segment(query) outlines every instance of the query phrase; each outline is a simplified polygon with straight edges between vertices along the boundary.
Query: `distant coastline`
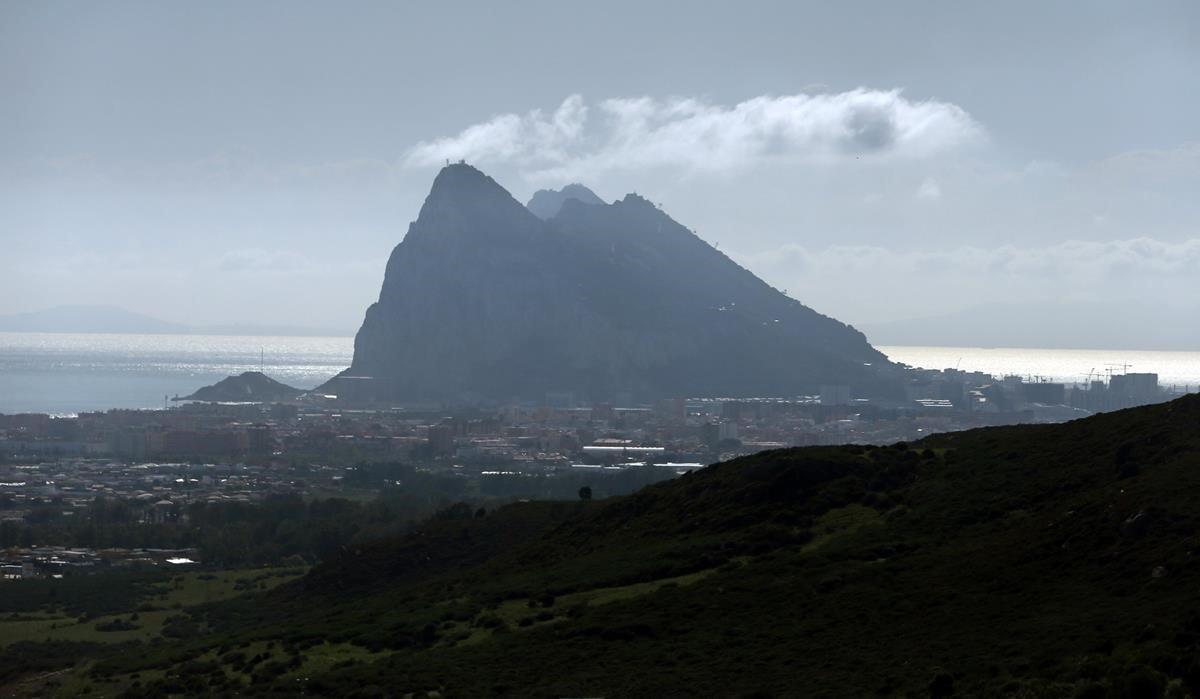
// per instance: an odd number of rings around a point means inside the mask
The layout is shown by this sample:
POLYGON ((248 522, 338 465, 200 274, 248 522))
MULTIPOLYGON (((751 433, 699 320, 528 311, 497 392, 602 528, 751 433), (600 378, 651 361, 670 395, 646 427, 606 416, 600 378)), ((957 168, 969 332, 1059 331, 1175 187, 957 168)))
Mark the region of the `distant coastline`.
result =
POLYGON ((0 315, 0 332, 33 332, 71 334, 115 334, 240 336, 340 337, 354 335, 351 328, 328 328, 279 324, 243 324, 191 325, 167 321, 119 307, 106 305, 64 305, 37 311, 5 315, 0 315))
POLYGON ((921 368, 938 370, 950 368, 983 372, 995 376, 1013 375, 1066 383, 1084 383, 1091 378, 1103 378, 1107 372, 1124 373, 1157 373, 1163 386, 1200 386, 1200 351, 1066 348, 958 347, 954 346, 876 345, 878 349, 894 361, 921 368))
MULTIPOLYGON (((35 412, 66 414, 115 408, 162 408, 165 396, 184 395, 233 375, 260 369, 273 379, 304 390, 316 387, 350 365, 353 353, 353 338, 347 334, 326 337, 169 334, 0 333, 0 413, 35 412)), ((1013 374, 1067 382, 1083 381, 1091 370, 1103 375, 1109 364, 1128 364, 1130 372, 1158 372, 1162 385, 1200 385, 1200 352, 1022 348, 936 347, 881 345, 877 348, 893 360, 928 369, 957 368, 996 375, 1013 374)))
POLYGON ((94 410, 161 408, 175 395, 186 395, 230 376, 261 369, 274 380, 303 389, 312 389, 348 366, 353 353, 353 339, 348 337, 111 333, 30 333, 0 332, 0 413, 36 412, 65 415, 94 410))

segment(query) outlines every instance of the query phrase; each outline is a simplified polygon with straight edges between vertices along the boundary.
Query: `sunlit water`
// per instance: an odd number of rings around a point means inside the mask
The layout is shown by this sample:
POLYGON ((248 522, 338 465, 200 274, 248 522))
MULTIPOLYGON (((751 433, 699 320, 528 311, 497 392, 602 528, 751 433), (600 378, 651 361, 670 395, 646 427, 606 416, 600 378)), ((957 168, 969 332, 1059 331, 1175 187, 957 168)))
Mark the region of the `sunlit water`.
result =
POLYGON ((349 365, 354 350, 352 337, 264 337, 236 336, 31 333, 0 333, 0 413, 33 412, 68 414, 89 410, 162 407, 165 396, 185 395, 225 377, 261 367, 270 377, 299 388, 314 388, 349 365))
POLYGON ((1103 378, 1109 370, 1118 373, 1158 373, 1161 386, 1190 386, 1193 392, 1200 383, 1200 352, 1163 351, 1045 349, 946 347, 897 346, 880 346, 877 348, 894 361, 929 369, 958 368, 971 371, 980 371, 996 376, 1010 375, 1042 377, 1048 380, 1070 383, 1085 383, 1090 373, 1096 378, 1103 378))
MULTIPOLYGON (((185 395, 225 377, 261 366, 269 376, 298 388, 313 388, 349 365, 353 352, 353 339, 348 337, 252 337, 222 336, 27 333, 0 333, 0 413, 33 412, 69 414, 90 410, 161 407, 166 396, 185 395)), ((894 360, 915 366, 937 369, 957 367, 996 375, 1015 374, 1070 382, 1083 381, 1092 370, 1103 374, 1110 365, 1129 364, 1128 372, 1157 372, 1163 385, 1200 386, 1200 352, 1175 352, 886 346, 878 348, 894 360)))

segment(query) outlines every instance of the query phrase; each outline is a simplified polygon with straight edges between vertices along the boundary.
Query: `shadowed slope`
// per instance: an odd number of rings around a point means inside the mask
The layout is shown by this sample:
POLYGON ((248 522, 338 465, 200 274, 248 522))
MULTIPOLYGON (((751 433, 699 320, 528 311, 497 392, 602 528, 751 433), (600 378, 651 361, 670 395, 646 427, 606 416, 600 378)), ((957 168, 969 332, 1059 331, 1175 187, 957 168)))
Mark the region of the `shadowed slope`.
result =
POLYGON ((684 395, 791 395, 816 392, 823 383, 847 383, 866 396, 895 388, 877 372, 890 364, 855 330, 816 313, 769 287, 634 194, 612 205, 587 204, 569 197, 554 218, 543 222, 484 173, 462 164, 448 166, 438 175, 419 216, 389 260, 379 301, 371 306, 356 338, 353 364, 342 376, 369 380, 334 379, 322 390, 363 399, 454 402, 542 400, 549 391, 565 391, 585 400, 647 399, 684 395))
MULTIPOLYGON (((1199 584, 1200 396, 1165 404, 1108 414, 1063 425, 991 428, 885 448, 835 447, 781 450, 727 462, 627 496, 594 503, 528 503, 479 517, 448 512, 411 537, 351 550, 319 567, 303 582, 262 598, 249 607, 213 606, 205 618, 227 646, 267 637, 346 642, 374 652, 358 664, 306 677, 305 693, 335 696, 379 686, 398 693, 435 691, 454 696, 859 696, 876 693, 930 696, 1160 696, 1169 683, 1193 695, 1200 690, 1200 609, 1193 592, 1199 584)), ((288 676, 246 690, 281 691, 298 681, 288 676)))

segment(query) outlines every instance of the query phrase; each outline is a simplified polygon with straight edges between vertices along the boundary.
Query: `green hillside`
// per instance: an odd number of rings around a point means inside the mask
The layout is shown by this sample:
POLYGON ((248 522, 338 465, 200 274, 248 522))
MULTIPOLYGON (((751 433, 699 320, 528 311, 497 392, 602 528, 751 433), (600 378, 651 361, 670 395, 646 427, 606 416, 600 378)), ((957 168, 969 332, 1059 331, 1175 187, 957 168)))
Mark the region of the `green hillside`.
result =
POLYGON ((109 656, 102 650, 73 673, 92 693, 158 696, 174 692, 347 696, 1018 696, 1200 696, 1200 396, 1101 416, 1063 425, 1007 427, 938 436, 913 445, 789 449, 733 460, 624 497, 595 502, 521 503, 485 513, 463 506, 444 512, 413 535, 350 549, 277 589, 184 609, 196 633, 109 656))

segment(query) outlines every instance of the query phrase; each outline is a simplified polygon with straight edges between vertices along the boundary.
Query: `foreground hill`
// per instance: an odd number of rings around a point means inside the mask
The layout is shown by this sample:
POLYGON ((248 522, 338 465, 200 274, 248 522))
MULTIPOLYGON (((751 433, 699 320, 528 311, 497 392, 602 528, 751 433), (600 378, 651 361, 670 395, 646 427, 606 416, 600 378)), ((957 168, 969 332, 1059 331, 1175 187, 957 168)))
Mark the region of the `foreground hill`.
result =
POLYGON ((449 403, 541 399, 551 392, 572 393, 584 400, 609 401, 623 396, 638 401, 685 395, 751 396, 812 394, 823 384, 850 384, 859 395, 880 395, 896 388, 878 372, 892 365, 858 331, 810 309, 759 280, 644 199, 632 194, 612 204, 561 195, 538 210, 553 216, 544 221, 521 204, 491 178, 468 165, 448 165, 438 175, 418 217, 388 261, 378 302, 371 306, 356 337, 353 365, 321 390, 350 398, 449 403))
POLYGON ((275 592, 191 611, 202 634, 187 642, 104 660, 91 669, 92 676, 137 694, 221 692, 382 696, 650 696, 1164 696, 1200 696, 1200 443, 1200 395, 1165 404, 1107 414, 1063 425, 994 428, 934 437, 914 445, 789 449, 734 460, 622 497, 599 502, 519 503, 485 514, 464 506, 450 509, 410 536, 352 548, 275 592))

